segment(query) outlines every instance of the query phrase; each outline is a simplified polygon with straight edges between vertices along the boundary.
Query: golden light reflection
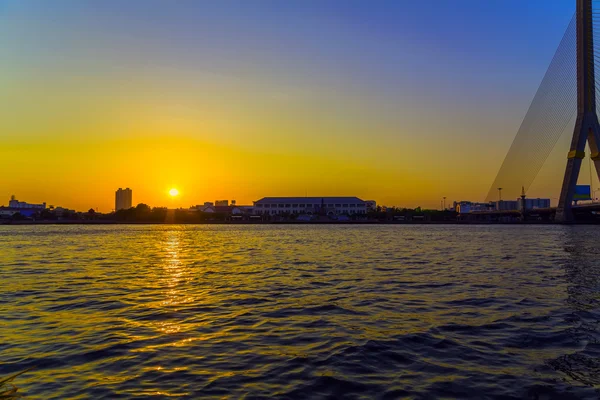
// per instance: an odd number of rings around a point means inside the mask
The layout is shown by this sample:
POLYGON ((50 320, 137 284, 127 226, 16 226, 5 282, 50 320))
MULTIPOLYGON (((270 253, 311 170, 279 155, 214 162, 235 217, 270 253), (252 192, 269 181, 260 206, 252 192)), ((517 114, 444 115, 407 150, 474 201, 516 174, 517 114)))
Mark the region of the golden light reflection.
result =
POLYGON ((164 332, 162 333, 170 334, 177 333, 181 331, 181 326, 176 322, 169 321, 167 322, 160 322, 157 326, 159 331, 164 332))
POLYGON ((178 306, 181 302, 182 293, 177 288, 182 279, 184 272, 183 266, 180 257, 180 236, 181 232, 177 230, 168 231, 164 247, 164 257, 165 261, 163 265, 164 270, 163 277, 164 277, 163 282, 169 288, 166 293, 166 299, 160 304, 167 306, 178 306))

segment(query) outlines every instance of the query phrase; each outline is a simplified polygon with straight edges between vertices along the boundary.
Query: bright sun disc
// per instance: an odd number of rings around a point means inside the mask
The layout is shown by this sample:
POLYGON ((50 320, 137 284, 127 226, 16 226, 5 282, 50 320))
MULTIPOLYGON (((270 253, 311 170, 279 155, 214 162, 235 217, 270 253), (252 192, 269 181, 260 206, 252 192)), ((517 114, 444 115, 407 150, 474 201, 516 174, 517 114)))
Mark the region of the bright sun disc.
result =
POLYGON ((169 190, 169 194, 174 197, 178 195, 179 193, 179 191, 175 188, 173 188, 169 190))

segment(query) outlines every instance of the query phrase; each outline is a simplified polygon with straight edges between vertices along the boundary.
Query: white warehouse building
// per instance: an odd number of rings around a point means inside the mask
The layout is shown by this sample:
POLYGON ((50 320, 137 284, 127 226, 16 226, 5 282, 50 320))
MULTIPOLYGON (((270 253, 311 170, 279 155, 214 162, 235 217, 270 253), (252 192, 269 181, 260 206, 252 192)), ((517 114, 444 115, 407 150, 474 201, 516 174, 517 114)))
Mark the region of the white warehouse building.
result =
POLYGON ((376 202, 371 200, 367 202, 356 197, 266 197, 254 202, 254 214, 264 215, 291 214, 303 214, 314 215, 323 213, 329 215, 341 215, 366 214, 367 212, 376 208, 376 202))

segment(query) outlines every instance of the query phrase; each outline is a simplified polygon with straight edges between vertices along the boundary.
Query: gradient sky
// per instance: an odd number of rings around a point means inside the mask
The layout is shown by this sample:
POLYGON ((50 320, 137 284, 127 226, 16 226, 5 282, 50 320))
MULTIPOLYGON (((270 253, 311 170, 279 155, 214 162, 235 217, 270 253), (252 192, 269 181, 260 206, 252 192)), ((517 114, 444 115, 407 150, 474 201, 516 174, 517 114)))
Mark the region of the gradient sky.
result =
MULTIPOLYGON (((0 0, 0 206, 14 193, 21 201, 42 202, 83 210, 93 207, 105 212, 114 208, 114 191, 121 186, 133 188, 134 203, 144 202, 154 206, 187 206, 217 199, 234 199, 246 205, 263 196, 301 196, 354 195, 386 205, 439 207, 441 197, 483 201, 574 11, 575 0, 457 0, 407 1, 306 0, 170 1, 0 0), (175 186, 182 194, 171 200, 167 192, 175 186)), ((555 164, 542 172, 532 195, 557 196, 569 137, 555 164)))

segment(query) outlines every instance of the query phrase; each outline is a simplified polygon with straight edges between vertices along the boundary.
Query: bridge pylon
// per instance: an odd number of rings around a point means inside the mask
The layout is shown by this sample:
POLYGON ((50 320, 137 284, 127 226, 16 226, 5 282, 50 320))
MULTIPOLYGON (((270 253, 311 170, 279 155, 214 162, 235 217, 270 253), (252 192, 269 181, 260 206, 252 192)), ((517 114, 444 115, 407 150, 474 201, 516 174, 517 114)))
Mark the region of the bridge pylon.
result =
POLYGON ((596 110, 595 59, 593 37, 593 17, 592 0, 577 0, 576 13, 577 47, 577 117, 570 149, 567 158, 567 164, 555 219, 559 222, 569 223, 573 221, 572 203, 583 158, 585 157, 585 147, 588 142, 591 152, 591 158, 594 162, 597 173, 600 178, 600 126, 596 110))

